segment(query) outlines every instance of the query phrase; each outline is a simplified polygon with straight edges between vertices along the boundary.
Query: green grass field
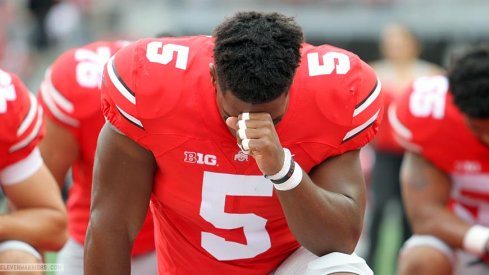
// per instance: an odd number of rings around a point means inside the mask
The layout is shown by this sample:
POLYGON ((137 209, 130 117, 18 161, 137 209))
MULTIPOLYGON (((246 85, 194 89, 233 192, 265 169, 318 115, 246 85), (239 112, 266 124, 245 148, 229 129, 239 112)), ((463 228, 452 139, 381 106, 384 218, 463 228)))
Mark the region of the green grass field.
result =
MULTIPOLYGON (((56 263, 56 253, 51 253, 50 251, 49 253, 45 253, 45 262, 48 263, 56 263)), ((53 275, 56 273, 52 272, 46 272, 46 275, 53 275)))
POLYGON ((395 275, 395 268, 397 257, 397 245, 400 241, 401 235, 400 236, 401 227, 398 220, 394 218, 388 218, 383 224, 381 228, 381 234, 379 242, 379 249, 375 259, 377 270, 374 271, 375 275, 395 275))

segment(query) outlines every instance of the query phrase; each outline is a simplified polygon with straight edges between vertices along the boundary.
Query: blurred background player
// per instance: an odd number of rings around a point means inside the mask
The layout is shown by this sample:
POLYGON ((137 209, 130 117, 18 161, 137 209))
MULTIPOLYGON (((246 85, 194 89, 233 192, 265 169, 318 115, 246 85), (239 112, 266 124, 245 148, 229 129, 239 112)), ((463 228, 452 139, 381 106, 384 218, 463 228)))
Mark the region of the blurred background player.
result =
MULTIPOLYGON (((0 263, 18 264, 41 263, 43 251, 57 251, 63 246, 67 238, 66 229, 66 213, 59 190, 53 177, 44 164, 37 146, 43 134, 44 125, 42 110, 33 96, 15 75, 0 70, 0 184, 11 206, 8 212, 0 216, 0 263)), ((20 269, 21 274, 43 274, 40 271, 30 273, 20 269)))
POLYGON ((484 46, 472 50, 459 58, 451 67, 447 77, 442 76, 426 77, 417 79, 407 93, 400 98, 389 110, 389 119, 400 141, 406 148, 401 174, 403 197, 414 234, 404 245, 400 255, 398 275, 417 274, 437 274, 476 275, 489 274, 489 96, 489 48, 484 46))
MULTIPOLYGON (((412 234, 402 205, 399 178, 399 173, 404 150, 395 140, 392 130, 387 118, 387 112, 385 112, 383 122, 374 140, 371 144, 375 152, 374 165, 371 174, 371 196, 369 205, 370 209, 370 218, 367 237, 368 245, 367 261, 375 272, 375 261, 382 225, 388 216, 386 209, 393 209, 386 206, 394 204, 400 208, 399 220, 401 224, 401 240, 396 245, 395 252, 399 249, 400 245, 412 234)), ((420 59, 421 49, 420 43, 412 32, 404 24, 392 23, 385 26, 382 32, 380 40, 380 52, 383 58, 370 64, 376 72, 382 84, 385 111, 394 99, 398 98, 414 79, 421 76, 426 76, 443 73, 443 69, 436 65, 420 59)))
POLYGON ((202 35, 171 38, 140 40, 118 51, 105 66, 102 106, 107 121, 99 136, 94 173, 91 214, 85 249, 85 273, 91 275, 108 273, 128 274, 131 242, 146 212, 150 198, 155 222, 159 274, 165 274, 245 274, 269 274, 302 245, 319 261, 321 273, 372 274, 365 261, 352 253, 362 230, 366 193, 366 188, 359 160, 359 149, 373 139, 382 115, 382 98, 377 78, 370 66, 348 51, 328 45, 314 46, 304 43, 302 30, 293 18, 277 13, 241 12, 229 17, 216 27, 212 37, 202 35))
MULTIPOLYGON (((69 50, 57 58, 47 71, 44 79, 39 90, 39 99, 44 108, 46 115, 46 135, 40 146, 41 152, 48 167, 56 179, 60 187, 63 187, 67 173, 71 166, 73 182, 67 202, 68 216, 69 239, 65 246, 58 255, 57 261, 64 264, 64 271, 71 275, 83 274, 83 246, 89 218, 91 192, 92 186, 92 174, 97 138, 104 121, 100 105, 100 88, 104 63, 118 50, 129 42, 116 41, 114 42, 97 42, 69 50)), ((132 253, 132 274, 156 274, 156 261, 152 221, 149 213, 139 234, 135 241, 132 253)))

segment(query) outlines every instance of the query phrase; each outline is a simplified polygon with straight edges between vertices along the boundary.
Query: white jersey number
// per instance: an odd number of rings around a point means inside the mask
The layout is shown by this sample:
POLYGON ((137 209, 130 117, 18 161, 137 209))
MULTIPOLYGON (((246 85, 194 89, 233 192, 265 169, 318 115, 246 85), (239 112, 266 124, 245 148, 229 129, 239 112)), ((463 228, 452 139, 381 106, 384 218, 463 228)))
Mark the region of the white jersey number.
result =
POLYGON ((246 244, 229 241, 211 232, 201 232, 201 246, 218 260, 231 260, 252 258, 268 250, 271 246, 271 242, 270 237, 265 227, 267 220, 252 213, 243 214, 227 213, 225 209, 226 196, 250 196, 271 197, 273 193, 273 187, 271 183, 262 176, 253 176, 237 175, 205 172, 203 180, 202 201, 200 211, 201 216, 217 228, 230 230, 239 228, 243 228, 244 235, 246 239, 246 244))
POLYGON ((79 62, 76 67, 76 78, 78 83, 81 87, 88 88, 95 88, 100 87, 102 79, 103 69, 104 64, 107 62, 111 55, 111 51, 109 47, 99 47, 94 51, 86 49, 78 49, 75 53, 75 60, 79 62))
POLYGON ((322 64, 320 64, 320 58, 318 53, 311 53, 307 54, 308 66, 309 72, 309 76, 328 75, 334 73, 341 75, 348 73, 350 69, 350 62, 349 57, 345 54, 337 52, 326 52, 322 57, 322 64))
MULTIPOLYGON (((320 64, 319 53, 311 53, 307 54, 309 73, 310 76, 324 75, 333 73, 340 74, 346 74, 350 69, 350 61, 348 56, 342 53, 336 52, 327 52, 322 57, 322 64, 320 64)), ((174 53, 176 53, 176 62, 175 67, 179 69, 185 70, 187 67, 189 52, 189 47, 173 44, 165 44, 164 46, 162 41, 154 41, 147 44, 146 58, 151 62, 158 63, 165 65, 171 62, 174 57, 174 53)))
POLYGON ((441 119, 444 117, 445 109, 445 103, 446 93, 448 89, 448 82, 446 78, 440 76, 438 77, 424 77, 417 79, 414 83, 412 93, 409 100, 409 105, 410 111, 414 116, 421 117, 427 117, 431 116, 436 119, 441 119))
POLYGON ((175 67, 179 69, 185 70, 187 67, 189 52, 189 47, 173 44, 167 44, 163 45, 163 42, 158 41, 154 41, 149 43, 148 42, 146 54, 147 59, 151 62, 158 63, 165 65, 172 61, 174 53, 176 53, 176 62, 175 67))
POLYGON ((7 73, 1 70, 0 71, 0 114, 3 113, 7 112, 7 101, 12 101, 16 99, 15 87, 13 85, 11 76, 7 73))

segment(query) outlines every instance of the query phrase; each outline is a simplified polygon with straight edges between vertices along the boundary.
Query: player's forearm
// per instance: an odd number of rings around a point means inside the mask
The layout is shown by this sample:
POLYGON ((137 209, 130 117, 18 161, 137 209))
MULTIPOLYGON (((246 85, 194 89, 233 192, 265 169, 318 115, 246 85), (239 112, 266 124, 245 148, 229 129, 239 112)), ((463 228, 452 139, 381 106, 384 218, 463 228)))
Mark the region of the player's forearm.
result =
POLYGON ((40 250, 56 251, 62 248, 67 239, 66 220, 66 216, 64 211, 53 209, 20 209, 8 214, 0 216, 0 241, 7 240, 20 240, 28 243, 40 250))
POLYGON ((449 175, 432 164, 422 156, 414 153, 407 152, 404 157, 403 163, 401 169, 401 182, 403 201, 413 230, 415 234, 426 235, 432 235, 440 239, 451 246, 461 248, 463 245, 463 238, 465 233, 470 226, 458 217, 447 207, 452 191, 452 183, 449 175))
POLYGON ((362 230, 363 214, 364 207, 360 205, 352 199, 342 194, 329 192, 316 186, 305 174, 302 182, 295 189, 287 191, 277 191, 278 196, 282 205, 289 227, 296 238, 304 247, 319 256, 333 252, 352 253, 357 243, 362 230))
POLYGON ((88 227, 84 249, 84 274, 88 275, 111 274, 130 275, 130 261, 132 246, 132 244, 128 236, 127 231, 122 228, 115 228, 114 226, 107 223, 99 222, 93 222, 93 218, 88 227))
POLYGON ((64 126, 54 121, 48 116, 46 120, 46 134, 39 146, 44 162, 49 169, 61 189, 62 189, 65 183, 65 177, 70 168, 78 158, 80 153, 79 150, 79 145, 73 134, 64 126))

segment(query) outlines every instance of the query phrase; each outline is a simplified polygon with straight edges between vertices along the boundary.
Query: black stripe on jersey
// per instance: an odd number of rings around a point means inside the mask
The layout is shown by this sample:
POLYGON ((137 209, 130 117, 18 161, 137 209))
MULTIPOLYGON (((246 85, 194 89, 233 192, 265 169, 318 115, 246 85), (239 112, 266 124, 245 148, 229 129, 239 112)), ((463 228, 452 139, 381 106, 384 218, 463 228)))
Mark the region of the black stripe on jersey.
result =
POLYGON ((350 137, 342 141, 342 143, 344 143, 352 139, 363 132, 367 129, 368 129, 374 124, 376 120, 374 120, 363 129, 357 133, 356 133, 350 137))
POLYGON ((119 81, 131 95, 135 96, 135 93, 129 89, 129 88, 121 78, 116 69, 115 64, 115 60, 113 60, 112 64, 112 68, 114 73, 116 77, 119 81))
POLYGON ((359 103, 355 106, 355 109, 359 108, 359 107, 369 99, 375 91, 378 85, 379 85, 379 81, 377 80, 373 88, 369 94, 359 103))
POLYGON ((144 127, 141 126, 135 123, 127 117, 118 109, 117 109, 118 111, 121 115, 123 117, 132 124, 136 126, 141 129, 145 130, 144 127))

